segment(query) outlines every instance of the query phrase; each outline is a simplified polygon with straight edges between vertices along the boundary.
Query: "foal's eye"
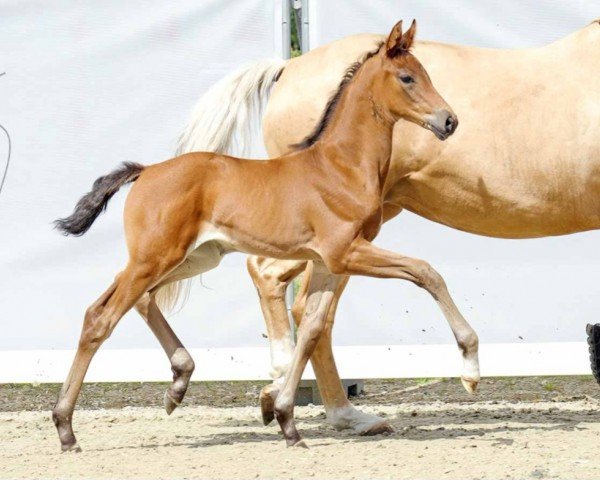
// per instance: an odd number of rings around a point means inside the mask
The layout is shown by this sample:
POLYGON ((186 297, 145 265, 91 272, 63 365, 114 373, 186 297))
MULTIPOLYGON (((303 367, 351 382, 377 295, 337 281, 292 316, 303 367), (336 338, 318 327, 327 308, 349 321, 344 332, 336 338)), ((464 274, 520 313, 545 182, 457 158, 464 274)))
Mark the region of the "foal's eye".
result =
POLYGON ((414 83, 414 79, 412 76, 408 75, 402 75, 401 77, 400 75, 400 79, 403 83, 408 84, 414 83))

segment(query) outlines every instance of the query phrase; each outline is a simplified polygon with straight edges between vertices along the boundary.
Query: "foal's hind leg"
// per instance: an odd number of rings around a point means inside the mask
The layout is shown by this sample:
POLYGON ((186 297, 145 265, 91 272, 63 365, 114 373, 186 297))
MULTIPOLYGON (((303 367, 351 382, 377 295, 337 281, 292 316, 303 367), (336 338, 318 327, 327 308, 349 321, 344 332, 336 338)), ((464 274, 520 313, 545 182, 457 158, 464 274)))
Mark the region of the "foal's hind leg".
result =
POLYGON ((173 382, 164 394, 164 405, 168 414, 172 413, 175 408, 181 404, 187 390, 195 365, 191 356, 173 331, 161 312, 156 301, 156 294, 163 287, 173 282, 181 281, 217 267, 222 259, 224 252, 217 242, 212 241, 203 244, 190 253, 184 261, 171 272, 154 288, 143 296, 136 305, 136 309, 146 321, 148 325, 159 341, 171 363, 171 367, 173 374, 173 382))
POLYGON ((195 367, 194 361, 188 352, 167 322, 156 303, 154 294, 146 293, 142 297, 136 304, 136 309, 144 319, 160 343, 170 361, 173 374, 173 381, 169 388, 165 391, 164 400, 164 405, 168 415, 170 415, 176 407, 180 405, 187 390, 190 379, 195 367))
POLYGON ((137 262, 131 261, 126 268, 116 279, 106 292, 93 304, 87 309, 77 351, 70 371, 61 391, 52 415, 61 441, 61 447, 63 451, 80 451, 75 438, 72 427, 72 416, 76 401, 89 365, 93 357, 103 342, 107 339, 122 316, 136 304, 142 296, 181 260, 175 253, 155 261, 137 262))

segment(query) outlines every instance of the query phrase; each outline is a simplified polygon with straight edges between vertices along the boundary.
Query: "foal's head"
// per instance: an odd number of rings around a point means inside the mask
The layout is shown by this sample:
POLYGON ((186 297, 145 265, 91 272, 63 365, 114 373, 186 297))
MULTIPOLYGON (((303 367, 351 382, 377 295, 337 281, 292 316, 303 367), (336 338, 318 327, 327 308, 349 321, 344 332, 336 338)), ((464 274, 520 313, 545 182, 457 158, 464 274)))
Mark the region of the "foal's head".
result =
POLYGON ((373 85, 373 98, 382 107, 388 110, 394 120, 402 118, 422 126, 432 131, 440 140, 444 140, 453 134, 458 124, 458 119, 450 107, 433 86, 425 69, 410 51, 416 32, 416 21, 414 20, 406 32, 402 33, 402 20, 396 24, 377 55, 381 60, 381 71, 373 85))

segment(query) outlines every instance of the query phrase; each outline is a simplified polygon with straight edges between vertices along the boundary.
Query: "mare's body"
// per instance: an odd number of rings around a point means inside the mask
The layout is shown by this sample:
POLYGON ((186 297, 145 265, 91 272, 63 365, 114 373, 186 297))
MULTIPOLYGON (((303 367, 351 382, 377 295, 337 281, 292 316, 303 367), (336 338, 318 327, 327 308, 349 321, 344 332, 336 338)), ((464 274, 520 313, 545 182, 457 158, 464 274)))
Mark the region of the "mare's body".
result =
MULTIPOLYGON (((461 119, 461 127, 449 141, 440 143, 411 123, 399 122, 395 125, 390 166, 384 190, 384 219, 389 220, 405 209, 432 220, 465 231, 499 238, 526 238, 567 234, 600 228, 600 23, 599 19, 584 28, 552 44, 539 48, 512 50, 485 49, 417 41, 415 51, 435 83, 461 119)), ((365 34, 353 36, 321 47, 288 62, 261 63, 253 72, 264 92, 265 82, 275 81, 264 116, 264 139, 270 156, 280 156, 313 128, 327 100, 347 65, 383 37, 365 34)), ((252 257, 249 261, 250 272, 259 291, 272 349, 273 377, 278 380, 287 370, 293 349, 284 301, 285 286, 307 266, 303 263, 252 257)), ((336 306, 343 289, 341 284, 329 313, 327 331, 311 357, 329 420, 339 428, 352 428, 359 433, 378 431, 386 422, 355 410, 345 397, 333 359, 331 347, 331 332, 336 306)), ((179 150, 206 143, 206 137, 193 126, 208 123, 212 113, 208 111, 191 120, 179 150)), ((300 320, 305 299, 301 293, 294 307, 295 317, 300 320)), ((237 91, 237 80, 227 79, 230 91, 237 91)), ((474 380, 478 379, 474 369, 462 373, 474 380)), ((263 397, 266 403, 271 402, 267 391, 263 397)), ((465 385, 472 391, 472 382, 465 385)), ((208 91, 206 98, 216 94, 208 91)))

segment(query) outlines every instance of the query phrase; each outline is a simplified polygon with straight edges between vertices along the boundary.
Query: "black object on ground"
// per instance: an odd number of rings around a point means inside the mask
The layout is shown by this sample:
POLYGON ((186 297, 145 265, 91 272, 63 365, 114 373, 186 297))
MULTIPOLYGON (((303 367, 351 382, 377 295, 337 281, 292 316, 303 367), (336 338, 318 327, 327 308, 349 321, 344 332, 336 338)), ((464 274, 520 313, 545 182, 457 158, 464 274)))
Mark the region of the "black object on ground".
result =
MULTIPOLYGON (((323 403, 316 380, 302 380, 298 388, 295 405, 304 406, 311 404, 316 405, 322 405, 323 403)), ((342 379, 342 385, 348 398, 355 397, 364 392, 364 380, 350 379, 342 379)))
POLYGON ((594 377, 600 385, 600 324, 588 324, 586 328, 587 338, 589 349, 591 369, 594 377))

